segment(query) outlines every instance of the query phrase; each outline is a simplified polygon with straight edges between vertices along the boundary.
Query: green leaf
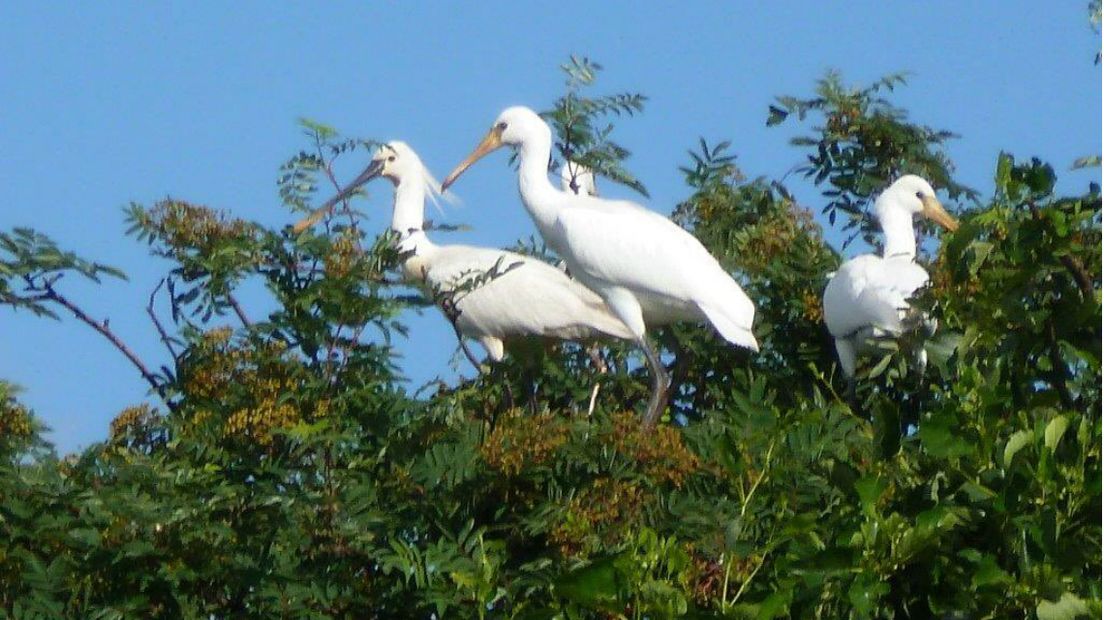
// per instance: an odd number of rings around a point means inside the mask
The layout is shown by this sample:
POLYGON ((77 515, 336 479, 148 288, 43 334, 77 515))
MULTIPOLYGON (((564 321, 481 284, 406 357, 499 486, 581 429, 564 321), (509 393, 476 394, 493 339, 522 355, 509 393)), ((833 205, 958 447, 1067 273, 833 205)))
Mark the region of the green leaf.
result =
POLYGON ((768 127, 777 125, 783 122, 788 117, 789 112, 774 105, 769 106, 768 118, 766 124, 768 127))
POLYGON ((876 503, 887 486, 885 481, 877 477, 872 477, 868 476, 861 479, 855 483, 855 489, 859 497, 863 511, 869 514, 874 514, 876 503))
POLYGON ((1058 601, 1041 600, 1036 607, 1036 613, 1039 620, 1074 620, 1089 615, 1089 607, 1085 601, 1069 592, 1064 592, 1058 601))
POLYGON ((555 587, 557 592, 571 601, 586 605, 598 605, 614 603, 618 600, 621 590, 621 585, 624 580, 618 565, 625 556, 618 554, 600 559, 580 568, 571 571, 558 580, 555 587))
POLYGON ((968 442, 955 434, 947 423, 940 420, 932 420, 921 422, 919 429, 919 435, 922 443, 930 454, 938 458, 951 458, 958 457, 970 453, 970 446, 968 442))
POLYGON ((1013 578, 1005 571, 998 566, 994 558, 990 555, 984 555, 979 560, 978 565, 971 578, 971 586, 975 588, 1006 584, 1012 582, 1013 578))
POLYGON ((1015 454, 1030 443, 1034 434, 1026 430, 1021 430, 1014 433, 1009 439, 1005 447, 1003 454, 1003 464, 1006 469, 1010 466, 1015 454))
POLYGON ((1044 443, 1047 448, 1053 452, 1069 426, 1069 419, 1064 415, 1059 415, 1050 421, 1047 426, 1044 433, 1044 443))

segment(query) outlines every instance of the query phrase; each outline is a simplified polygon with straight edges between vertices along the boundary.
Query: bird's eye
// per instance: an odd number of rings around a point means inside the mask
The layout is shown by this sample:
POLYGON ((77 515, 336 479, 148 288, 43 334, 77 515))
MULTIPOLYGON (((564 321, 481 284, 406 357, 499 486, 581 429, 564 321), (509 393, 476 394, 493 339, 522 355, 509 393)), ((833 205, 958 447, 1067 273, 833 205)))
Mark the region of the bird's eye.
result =
POLYGON ((921 191, 917 191, 915 194, 916 198, 923 200, 923 194, 921 191))
POLYGON ((495 125, 495 129, 499 130, 500 131, 504 131, 507 127, 507 123, 503 121, 504 122, 500 122, 495 125))
POLYGON ((396 159, 397 158, 393 155, 392 155, 387 158, 387 161, 392 162, 394 162, 396 159))

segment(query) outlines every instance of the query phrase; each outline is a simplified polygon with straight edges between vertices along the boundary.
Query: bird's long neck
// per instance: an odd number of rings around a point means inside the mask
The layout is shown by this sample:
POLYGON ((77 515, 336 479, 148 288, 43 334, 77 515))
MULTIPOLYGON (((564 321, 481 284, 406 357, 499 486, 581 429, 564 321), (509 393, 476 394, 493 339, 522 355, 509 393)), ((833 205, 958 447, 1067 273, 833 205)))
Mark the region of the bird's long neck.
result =
POLYGON ((403 251, 417 251, 419 247, 426 245, 428 241, 423 232, 424 214, 425 186, 420 180, 403 179, 398 182, 395 189, 391 229, 399 234, 399 249, 403 251))
POLYGON ((553 225, 555 218, 557 190, 548 179, 548 164, 551 154, 552 139, 550 130, 546 126, 542 126, 542 131, 536 132, 519 147, 518 157, 519 163, 519 191, 526 208, 542 233, 553 225))
POLYGON ((888 208, 879 211, 879 221, 885 237, 883 256, 887 258, 894 257, 900 257, 915 258, 916 252, 916 242, 911 213, 903 209, 895 208, 888 208))

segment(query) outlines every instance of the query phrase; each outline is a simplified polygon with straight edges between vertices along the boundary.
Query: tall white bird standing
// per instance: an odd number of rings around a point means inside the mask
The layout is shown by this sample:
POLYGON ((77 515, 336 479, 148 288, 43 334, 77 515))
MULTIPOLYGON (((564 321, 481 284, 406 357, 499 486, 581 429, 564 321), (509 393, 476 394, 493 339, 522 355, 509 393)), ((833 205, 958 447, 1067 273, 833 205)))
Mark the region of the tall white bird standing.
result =
POLYGON ((834 339, 842 370, 849 380, 854 376, 858 356, 868 349, 867 343, 877 338, 900 335, 905 329, 903 322, 910 308, 909 298, 928 281, 928 273, 916 261, 916 242, 913 224, 913 215, 922 215, 951 231, 957 230, 958 222, 943 207, 930 184, 918 175, 906 175, 901 177, 880 194, 875 203, 875 211, 885 238, 883 255, 863 254, 846 261, 832 277, 826 287, 823 296, 824 319, 834 339))
POLYGON ((399 235, 399 250, 408 254, 402 266, 405 278, 430 290, 456 294, 454 301, 459 314, 454 321, 461 335, 479 341, 493 362, 504 358, 504 343, 513 337, 538 336, 556 339, 582 340, 608 336, 630 340, 632 334, 620 320, 612 314, 599 296, 558 269, 538 259, 503 250, 462 245, 437 245, 430 241, 423 230, 425 198, 439 194, 441 189, 415 152, 403 142, 393 141, 380 147, 365 170, 349 185, 293 228, 298 232, 314 224, 341 200, 372 179, 382 177, 389 179, 395 187, 391 229, 399 235))
POLYGON ((533 110, 521 106, 504 109, 480 144, 444 181, 445 189, 480 158, 506 144, 516 149, 519 161, 518 182, 522 201, 546 243, 566 261, 572 276, 598 293, 629 328, 644 353, 653 376, 653 389, 643 421, 648 426, 655 424, 665 405, 668 380, 665 368, 646 337, 646 324, 659 325, 677 321, 709 321, 728 342, 757 351, 759 346, 751 331, 755 307, 736 281, 718 263, 694 236, 664 217, 629 201, 604 199, 561 191, 551 184, 546 167, 551 155, 552 131, 533 110))

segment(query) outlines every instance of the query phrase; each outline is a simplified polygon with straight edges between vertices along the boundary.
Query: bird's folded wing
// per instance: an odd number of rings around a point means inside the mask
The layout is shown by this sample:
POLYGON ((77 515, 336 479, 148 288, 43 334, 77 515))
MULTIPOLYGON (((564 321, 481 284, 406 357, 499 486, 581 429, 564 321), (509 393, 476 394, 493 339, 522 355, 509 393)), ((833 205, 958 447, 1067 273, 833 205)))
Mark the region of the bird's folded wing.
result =
POLYGON ((867 255, 854 259, 843 266, 829 284, 825 297, 825 317, 831 332, 837 336, 842 336, 862 327, 872 326, 895 332, 901 331, 901 311, 909 307, 908 299, 928 281, 928 274, 924 269, 911 260, 889 260, 867 255))
POLYGON ((578 269, 588 278, 615 283, 633 290, 648 291, 661 295, 690 297, 704 286, 709 286, 720 275, 729 277, 696 238, 666 218, 630 203, 606 203, 600 207, 585 206, 563 209, 556 223, 571 256, 565 256, 573 269, 578 269))

